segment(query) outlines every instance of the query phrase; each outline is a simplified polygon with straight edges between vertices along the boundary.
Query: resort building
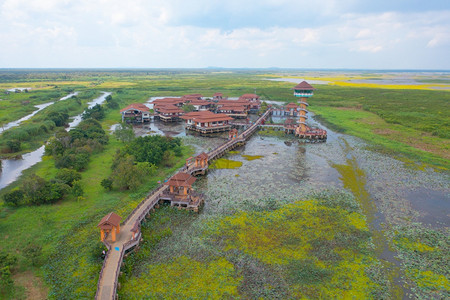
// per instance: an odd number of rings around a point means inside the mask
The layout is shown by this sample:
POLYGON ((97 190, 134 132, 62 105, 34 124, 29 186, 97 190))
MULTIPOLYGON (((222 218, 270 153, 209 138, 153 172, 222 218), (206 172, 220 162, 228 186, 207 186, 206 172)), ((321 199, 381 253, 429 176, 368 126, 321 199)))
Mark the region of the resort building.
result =
POLYGON ((152 104, 157 105, 173 105, 178 107, 182 107, 185 101, 181 98, 177 98, 173 97, 174 98, 167 98, 155 99, 152 103, 152 104))
POLYGON ((210 109, 212 105, 212 103, 208 101, 204 100, 194 99, 193 100, 189 100, 189 102, 184 103, 188 105, 193 105, 195 111, 205 111, 210 109))
POLYGON ((169 122, 178 121, 180 118, 184 113, 180 108, 173 105, 164 105, 162 106, 158 106, 157 110, 159 119, 165 122, 169 122))
POLYGON ((201 111, 197 112, 193 112, 187 113, 179 118, 186 120, 186 129, 196 131, 202 133, 211 133, 227 131, 231 128, 229 121, 233 119, 225 114, 216 114, 210 111, 201 111))
POLYGON ((145 122, 149 122, 150 120, 150 111, 148 107, 143 104, 139 103, 134 103, 129 105, 120 111, 122 115, 122 123, 123 121, 132 122, 136 122, 140 123, 145 122))
MULTIPOLYGON (((248 116, 246 107, 238 103, 232 103, 228 104, 229 103, 221 105, 220 106, 217 110, 218 113, 222 113, 226 114, 231 117, 236 118, 245 118, 248 116)), ((235 102, 233 101, 228 101, 231 102, 235 102)))
POLYGON ((253 102, 255 101, 259 101, 259 96, 255 94, 244 94, 238 98, 240 99, 238 100, 247 100, 253 102))

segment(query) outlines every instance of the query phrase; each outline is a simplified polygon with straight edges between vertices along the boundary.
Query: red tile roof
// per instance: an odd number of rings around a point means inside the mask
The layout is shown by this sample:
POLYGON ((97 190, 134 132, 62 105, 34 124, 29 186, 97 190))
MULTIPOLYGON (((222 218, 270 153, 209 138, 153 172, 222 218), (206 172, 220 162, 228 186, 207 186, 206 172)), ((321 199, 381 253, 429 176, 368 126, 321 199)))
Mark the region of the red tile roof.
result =
POLYGON ((232 118, 225 114, 216 114, 210 111, 201 111, 197 112, 191 112, 187 113, 183 116, 181 116, 181 119, 188 120, 192 120, 198 123, 202 123, 220 121, 232 120, 232 118))
POLYGON ((232 111, 241 112, 245 112, 246 108, 242 105, 236 104, 237 105, 231 104, 224 104, 226 105, 222 105, 219 109, 219 111, 232 111))
POLYGON ((209 158, 208 154, 207 154, 204 152, 202 152, 202 153, 196 156, 195 158, 198 159, 207 159, 209 158))
POLYGON ((305 81, 302 81, 302 82, 296 85, 293 89, 300 90, 316 90, 315 88, 310 85, 310 84, 305 81))
POLYGON ((165 183, 163 184, 171 186, 175 186, 179 187, 180 186, 187 187, 191 187, 192 185, 196 180, 197 179, 189 174, 183 172, 179 172, 173 176, 165 183))
POLYGON ((120 223, 121 217, 116 214, 113 212, 110 213, 104 217, 102 219, 97 226, 99 227, 103 225, 111 225, 116 227, 121 224, 120 223))
POLYGON ((253 98, 259 99, 259 96, 255 94, 244 94, 238 98, 241 100, 246 99, 255 99, 253 98))
POLYGON ((162 106, 158 106, 158 111, 161 113, 183 113, 183 110, 173 105, 164 105, 162 106))
POLYGON ((149 111, 149 108, 143 104, 141 103, 135 103, 131 104, 119 111, 121 112, 121 113, 128 110, 134 110, 145 111, 149 111))
POLYGON ((151 103, 156 104, 174 104, 172 105, 184 103, 184 100, 181 98, 163 98, 159 99, 156 99, 151 103))
POLYGON ((288 109, 294 108, 295 109, 299 107, 300 106, 295 103, 292 103, 292 102, 288 104, 284 107, 288 109))

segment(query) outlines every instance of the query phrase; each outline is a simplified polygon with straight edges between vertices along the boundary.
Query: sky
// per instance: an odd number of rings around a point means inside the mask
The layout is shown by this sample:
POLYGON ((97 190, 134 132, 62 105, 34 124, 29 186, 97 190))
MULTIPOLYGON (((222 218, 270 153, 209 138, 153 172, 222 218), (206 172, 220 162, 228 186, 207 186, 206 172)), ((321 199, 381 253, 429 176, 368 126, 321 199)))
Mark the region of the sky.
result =
POLYGON ((415 69, 450 70, 450 0, 440 0, 247 0, 0 0, 0 68, 195 68, 214 67, 237 68, 263 68, 388 69, 415 69))

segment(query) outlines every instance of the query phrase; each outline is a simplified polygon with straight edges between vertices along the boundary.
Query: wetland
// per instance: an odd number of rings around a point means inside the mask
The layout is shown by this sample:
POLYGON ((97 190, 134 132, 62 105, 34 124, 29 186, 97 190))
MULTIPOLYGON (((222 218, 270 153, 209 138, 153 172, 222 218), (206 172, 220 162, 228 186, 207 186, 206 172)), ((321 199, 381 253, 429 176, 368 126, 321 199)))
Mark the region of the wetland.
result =
MULTIPOLYGON (((119 109, 136 102, 150 104, 153 98, 198 93, 208 96, 220 91, 233 99, 255 90, 269 104, 277 105, 297 101, 291 94, 292 82, 265 80, 269 78, 300 78, 324 81, 310 100, 310 125, 329 130, 327 143, 311 144, 302 143, 280 131, 261 130, 242 147, 211 163, 206 176, 199 176, 193 188, 206 195, 206 203, 199 214, 162 207, 151 214, 142 227, 144 240, 138 249, 128 255, 121 270, 119 297, 126 298, 351 298, 446 298, 450 294, 447 265, 449 254, 449 214, 448 131, 449 95, 447 91, 430 91, 425 84, 408 89, 398 86, 386 87, 386 82, 378 80, 369 87, 355 81, 377 77, 389 80, 396 74, 343 73, 322 71, 298 72, 237 71, 224 74, 205 71, 140 70, 118 73, 110 71, 66 72, 64 81, 56 81, 60 74, 32 72, 33 84, 23 83, 32 88, 28 93, 12 93, 0 105, 12 107, 10 116, 2 111, 3 122, 11 122, 34 112, 32 106, 50 102, 78 90, 83 105, 75 104, 75 98, 56 103, 45 109, 60 109, 73 104, 72 117, 80 113, 86 105, 103 91, 109 91, 119 107, 107 109, 100 123, 105 131, 120 123, 119 109)), ((135 189, 107 190, 100 183, 111 175, 114 158, 126 144, 111 133, 102 150, 93 153, 78 182, 84 193, 80 198, 69 194, 54 204, 15 207, 0 203, 0 251, 18 259, 11 273, 18 278, 27 275, 35 287, 50 298, 65 299, 93 298, 102 262, 101 254, 104 249, 96 225, 105 214, 114 211, 124 219, 153 188, 183 165, 185 159, 194 154, 213 149, 227 140, 227 134, 204 137, 186 132, 182 124, 153 121, 147 124, 133 126, 134 136, 161 135, 181 139, 183 146, 180 156, 168 155, 169 163, 160 166, 135 189), (33 261, 23 250, 31 245, 41 249, 33 261)), ((23 175, 0 191, 0 197, 14 190, 34 174, 50 180, 59 171, 52 156, 44 154, 42 161, 23 171, 23 175)), ((21 156, 32 155, 55 131, 50 132, 30 143, 23 139, 21 156)), ((27 298, 30 292, 18 280, 8 294, 0 293, 3 298, 27 298)), ((448 76, 444 73, 427 76, 420 73, 413 80, 431 80, 429 85, 444 86, 446 82, 432 80, 448 76)), ((42 115, 43 110, 14 128, 4 131, 24 130, 42 115)), ((282 118, 274 117, 272 122, 283 123, 282 118)), ((20 85, 9 82, 4 89, 20 85)), ((6 152, 5 157, 18 154, 6 152)))

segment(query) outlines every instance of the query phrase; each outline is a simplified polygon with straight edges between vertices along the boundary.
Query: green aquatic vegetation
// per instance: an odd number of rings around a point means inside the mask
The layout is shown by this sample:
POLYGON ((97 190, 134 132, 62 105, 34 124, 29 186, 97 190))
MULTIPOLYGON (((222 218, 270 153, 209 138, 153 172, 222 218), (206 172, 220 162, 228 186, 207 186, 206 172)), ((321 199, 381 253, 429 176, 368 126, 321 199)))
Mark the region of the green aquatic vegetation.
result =
POLYGON ((221 299, 234 298, 238 296, 237 289, 240 282, 240 278, 236 273, 234 267, 230 262, 223 258, 218 258, 207 263, 197 261, 185 256, 181 256, 168 263, 149 265, 142 276, 133 278, 126 283, 120 291, 121 298, 128 299, 221 299))
MULTIPOLYGON (((316 200, 307 200, 285 205, 273 211, 257 212, 240 212, 231 216, 211 220, 205 234, 211 236, 230 260, 247 261, 250 256, 259 266, 255 269, 274 270, 271 276, 280 277, 275 282, 283 282, 287 283, 288 298, 314 298, 319 296, 323 298, 370 298, 382 289, 377 281, 365 271, 370 268, 377 268, 377 260, 371 247, 370 237, 365 218, 361 213, 338 206, 327 206, 328 201, 316 200)), ((257 291, 247 286, 241 286, 241 290, 249 299, 254 297, 257 291)), ((272 285, 264 285, 258 295, 275 293, 272 285)), ((238 270, 251 277, 244 277, 243 281, 249 283, 255 275, 238 264, 243 270, 238 270)))
POLYGON ((397 226, 392 229, 390 233, 395 248, 405 270, 405 274, 411 286, 411 290, 418 299, 442 299, 447 298, 450 294, 450 283, 448 275, 448 262, 450 258, 450 241, 448 229, 443 229, 439 230, 428 228, 424 228, 422 224, 413 223, 407 225, 397 226))
POLYGON ((257 160, 255 159, 260 159, 264 157, 263 155, 240 155, 243 157, 247 160, 250 161, 257 160))
POLYGON ((235 169, 240 167, 244 164, 242 162, 238 161, 231 160, 223 158, 220 158, 216 160, 211 164, 210 163, 209 168, 214 169, 235 169))
POLYGON ((230 154, 238 154, 241 152, 239 151, 233 150, 228 152, 230 154))

